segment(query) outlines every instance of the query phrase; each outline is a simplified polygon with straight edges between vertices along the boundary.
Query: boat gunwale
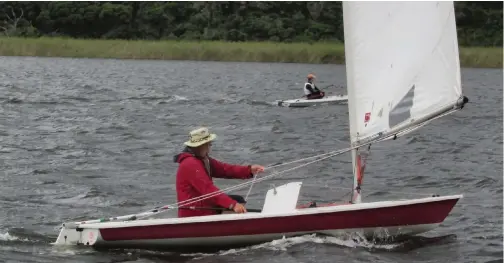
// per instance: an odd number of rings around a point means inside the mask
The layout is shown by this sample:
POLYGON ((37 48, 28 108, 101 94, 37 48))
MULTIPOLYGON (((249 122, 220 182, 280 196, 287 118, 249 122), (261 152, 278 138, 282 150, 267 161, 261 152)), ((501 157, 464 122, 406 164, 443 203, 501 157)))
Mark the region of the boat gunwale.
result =
POLYGON ((422 198, 401 200, 369 202, 356 204, 338 205, 296 209, 290 212, 274 213, 258 213, 252 212, 241 214, 226 214, 203 216, 180 218, 176 217, 172 218, 146 219, 131 221, 109 222, 105 222, 85 224, 80 224, 77 228, 88 229, 121 228, 130 227, 137 227, 170 224, 210 223, 209 222, 242 220, 259 219, 282 217, 288 217, 306 215, 321 214, 361 210, 384 208, 402 206, 430 203, 461 199, 464 195, 450 195, 446 196, 430 197, 422 198))
POLYGON ((328 96, 318 99, 310 99, 300 98, 284 100, 280 100, 281 102, 286 103, 304 103, 304 102, 308 103, 323 102, 342 101, 343 101, 348 99, 348 95, 328 95, 328 96))

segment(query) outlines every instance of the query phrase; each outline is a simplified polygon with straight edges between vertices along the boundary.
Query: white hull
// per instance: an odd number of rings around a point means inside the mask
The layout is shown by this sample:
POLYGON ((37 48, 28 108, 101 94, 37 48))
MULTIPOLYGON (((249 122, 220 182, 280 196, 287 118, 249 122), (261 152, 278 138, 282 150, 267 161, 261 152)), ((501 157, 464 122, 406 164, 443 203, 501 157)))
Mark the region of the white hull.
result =
POLYGON ((332 96, 327 96, 321 99, 308 99, 304 98, 287 100, 279 101, 276 102, 278 106, 293 107, 307 107, 317 105, 329 105, 346 103, 348 99, 347 95, 330 95, 332 96))

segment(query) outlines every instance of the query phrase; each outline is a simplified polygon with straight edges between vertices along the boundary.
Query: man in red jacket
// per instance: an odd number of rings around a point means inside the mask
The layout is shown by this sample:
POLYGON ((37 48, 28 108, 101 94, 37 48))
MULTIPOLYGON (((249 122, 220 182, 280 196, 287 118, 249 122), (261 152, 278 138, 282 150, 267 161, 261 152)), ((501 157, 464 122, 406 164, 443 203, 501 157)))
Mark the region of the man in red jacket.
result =
MULTIPOLYGON (((227 164, 209 157, 211 142, 218 137, 214 134, 210 134, 208 129, 204 127, 190 132, 190 140, 184 143, 186 147, 182 153, 178 154, 174 157, 174 161, 179 163, 176 179, 177 200, 179 203, 193 198, 219 191, 219 189, 213 184, 212 177, 218 178, 235 179, 245 179, 252 178, 254 174, 264 171, 264 167, 259 165, 252 165, 244 166, 227 164)), ((245 213, 246 209, 243 205, 234 200, 224 193, 219 194, 219 195, 196 202, 181 206, 178 210, 178 216, 183 217, 200 216, 218 214, 211 208, 220 207, 230 209, 237 213, 245 213), (192 210, 188 207, 196 207, 192 210)))

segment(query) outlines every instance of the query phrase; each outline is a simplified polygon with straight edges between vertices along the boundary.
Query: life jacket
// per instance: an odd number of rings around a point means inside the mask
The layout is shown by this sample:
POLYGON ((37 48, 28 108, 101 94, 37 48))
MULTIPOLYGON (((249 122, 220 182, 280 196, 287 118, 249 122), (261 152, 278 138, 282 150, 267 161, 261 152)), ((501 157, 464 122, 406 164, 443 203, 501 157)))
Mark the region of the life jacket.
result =
POLYGON ((304 90, 304 94, 307 95, 308 95, 312 94, 308 88, 307 90, 307 86, 310 86, 315 92, 315 87, 312 83, 306 82, 303 89, 304 90))

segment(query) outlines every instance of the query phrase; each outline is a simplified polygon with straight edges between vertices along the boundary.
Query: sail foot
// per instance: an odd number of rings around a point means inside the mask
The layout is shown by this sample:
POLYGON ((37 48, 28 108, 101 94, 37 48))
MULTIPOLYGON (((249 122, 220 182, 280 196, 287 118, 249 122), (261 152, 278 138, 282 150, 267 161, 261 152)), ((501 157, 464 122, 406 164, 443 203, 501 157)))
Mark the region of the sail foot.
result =
POLYGON ((387 131, 383 131, 352 142, 352 146, 365 145, 374 143, 390 139, 395 140, 399 137, 409 133, 417 129, 438 118, 448 115, 461 109, 466 105, 469 101, 468 97, 462 95, 453 103, 448 105, 421 118, 416 119, 406 123, 400 124, 387 131))

